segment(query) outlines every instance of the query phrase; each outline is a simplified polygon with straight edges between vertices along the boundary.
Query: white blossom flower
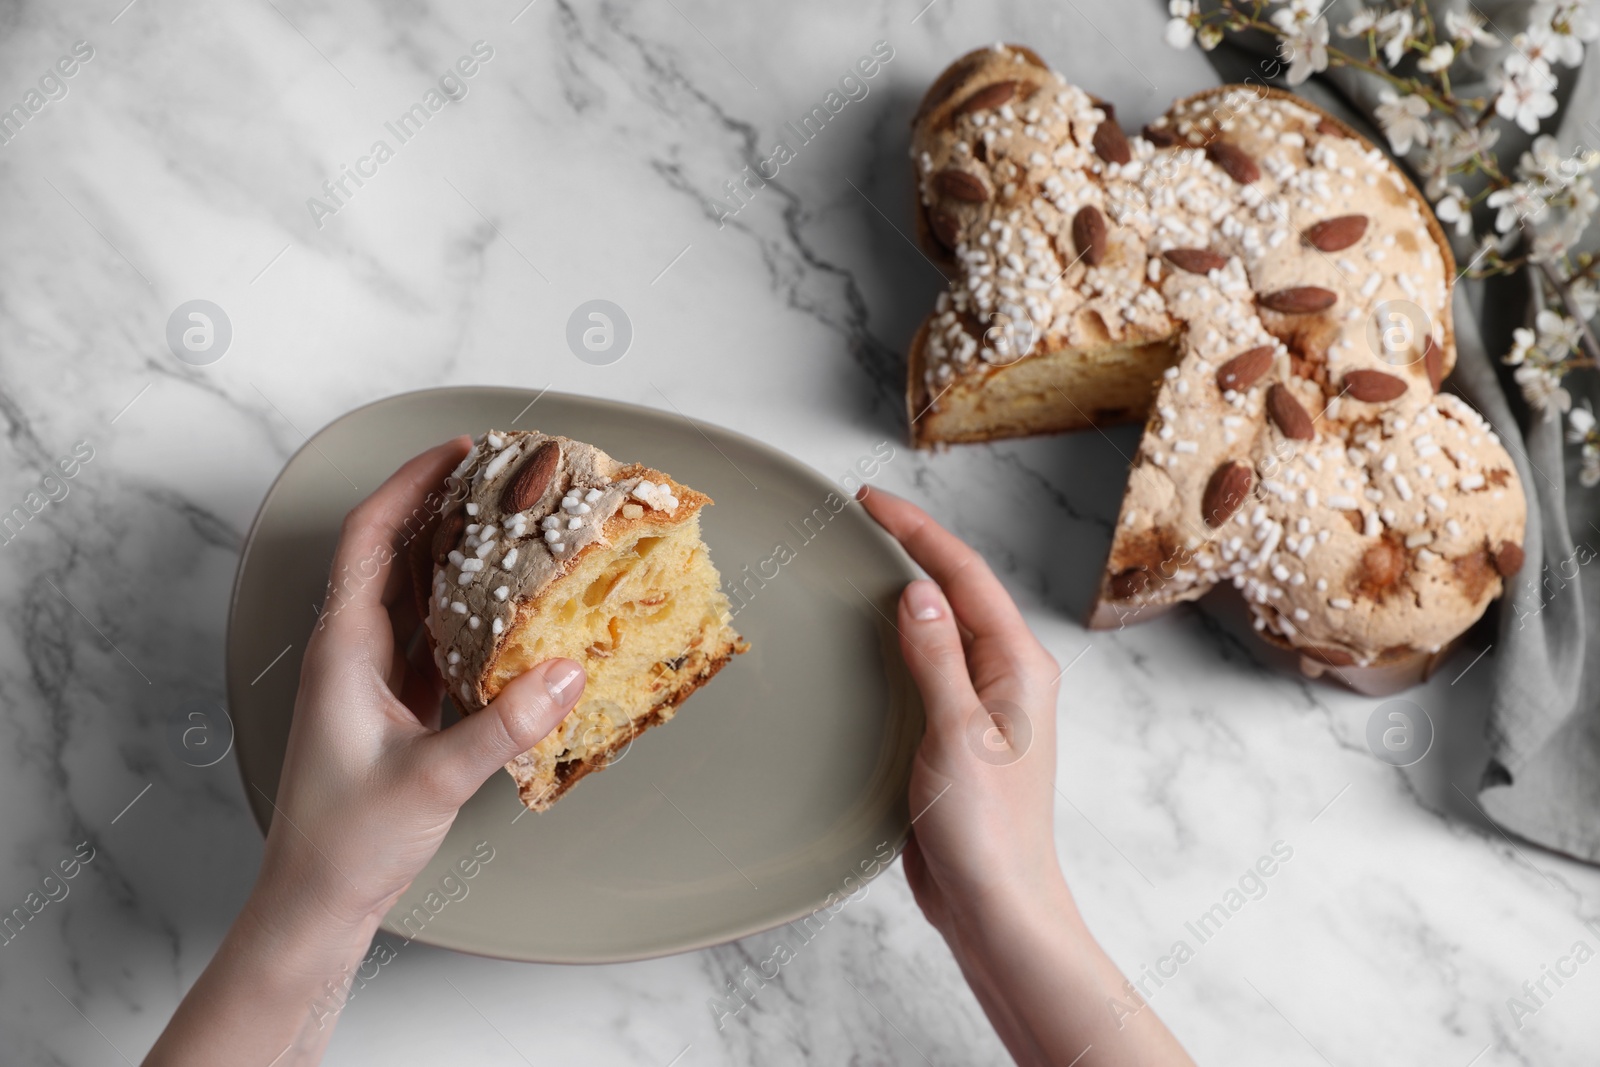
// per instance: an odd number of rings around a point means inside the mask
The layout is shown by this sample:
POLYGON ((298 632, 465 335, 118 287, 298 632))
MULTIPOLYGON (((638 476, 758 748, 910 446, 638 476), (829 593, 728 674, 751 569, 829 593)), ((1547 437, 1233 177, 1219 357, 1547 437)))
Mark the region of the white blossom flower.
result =
POLYGON ((1527 35, 1531 38, 1537 38, 1541 47, 1547 50, 1554 59, 1570 67, 1577 67, 1582 63, 1584 41, 1593 41, 1600 33, 1600 25, 1589 14, 1583 2, 1558 4, 1544 3, 1536 4, 1530 13, 1527 35))
POLYGON ((1582 340, 1582 327, 1578 322, 1550 308, 1539 310, 1535 322, 1539 346, 1551 359, 1560 359, 1577 349, 1582 340))
POLYGON ((1521 220, 1537 221, 1545 212, 1545 202, 1529 184, 1518 182, 1509 187, 1492 192, 1487 199, 1488 206, 1497 209, 1495 224, 1496 232, 1507 233, 1521 220))
POLYGON ((1491 126, 1475 126, 1458 131, 1453 139, 1452 150, 1455 164, 1467 162, 1477 155, 1488 157, 1500 138, 1501 131, 1491 126))
POLYGON ((1507 81, 1500 91, 1495 102, 1496 112, 1503 118, 1513 121, 1526 132, 1533 133, 1537 131, 1542 120, 1556 111, 1556 101, 1552 94, 1524 82, 1507 81))
POLYGON ((1556 139, 1549 135, 1542 135, 1534 139, 1529 150, 1523 153, 1518 163, 1518 174, 1526 180, 1538 180, 1555 189, 1562 189, 1569 185, 1576 174, 1578 164, 1563 157, 1556 139))
POLYGON ((1531 262, 1541 264, 1553 264, 1561 261, 1571 250, 1573 239, 1569 226, 1563 225, 1552 229, 1542 230, 1535 234, 1529 256, 1531 262))
POLYGON ((1367 33, 1375 28, 1380 13, 1377 9, 1359 6, 1350 20, 1337 28, 1338 35, 1345 37, 1354 37, 1367 33))
POLYGON ((1427 73, 1437 73, 1449 67, 1455 58, 1455 48, 1449 44, 1438 44, 1423 59, 1418 62, 1418 69, 1427 73))
POLYGON ((1414 25, 1413 17, 1410 11, 1402 8, 1388 12, 1377 20, 1375 28, 1388 65, 1392 67, 1398 64, 1403 56, 1411 37, 1414 25))
POLYGON ((1279 55, 1291 63, 1286 75, 1287 82, 1292 85, 1301 84, 1313 73, 1324 71, 1328 65, 1328 51, 1329 27, 1325 18, 1314 17, 1315 13, 1297 1, 1291 6, 1279 10, 1272 15, 1272 21, 1283 34, 1279 44, 1279 55))
POLYGON ((1473 160, 1480 155, 1492 159, 1490 153, 1501 132, 1493 126, 1473 126, 1463 129, 1450 117, 1439 117, 1432 123, 1429 146, 1418 164, 1418 170, 1424 179, 1427 196, 1435 200, 1444 195, 1450 171, 1473 160))
POLYGON ((1568 294, 1580 319, 1586 322, 1593 320, 1600 311, 1600 289, 1590 279, 1578 279, 1569 283, 1568 294))
POLYGON ((1581 404, 1572 408, 1568 414, 1568 428, 1566 436, 1569 443, 1577 444, 1583 442, 1596 427, 1596 419, 1589 400, 1585 399, 1581 404))
POLYGON ((1582 451, 1582 460, 1579 476, 1580 484, 1586 488, 1592 488, 1600 483, 1600 444, 1591 443, 1584 443, 1582 451))
POLYGON ((1528 63, 1542 63, 1548 65, 1557 61, 1563 61, 1568 53, 1566 41, 1570 40, 1577 49, 1581 60, 1582 44, 1556 33, 1550 26, 1531 23, 1525 31, 1512 37, 1512 44, 1522 60, 1528 63))
POLYGON ((1472 229, 1472 215, 1466 196, 1462 189, 1454 185, 1447 185, 1443 197, 1438 201, 1435 212, 1441 221, 1454 224, 1457 236, 1466 236, 1472 229))
POLYGON ((1560 414, 1569 410, 1571 405, 1571 395, 1560 385, 1561 377, 1549 369, 1531 364, 1523 364, 1513 373, 1530 407, 1544 415, 1546 419, 1558 418, 1560 414))
POLYGON ((1569 34, 1583 42, 1591 42, 1600 39, 1600 22, 1589 10, 1585 0, 1570 0, 1553 6, 1547 3, 1538 5, 1538 9, 1554 7, 1547 21, 1560 33, 1569 34))
POLYGON ((1212 23, 1201 27, 1198 33, 1198 40, 1201 48, 1206 51, 1214 50, 1223 38, 1223 30, 1219 25, 1212 23))
POLYGON ((1474 9, 1459 12, 1452 10, 1445 13, 1446 30, 1462 51, 1476 44, 1488 47, 1497 47, 1504 42, 1487 30, 1486 20, 1474 9))
POLYGON ((1386 86, 1379 93, 1380 102, 1375 110, 1375 115, 1396 154, 1403 155, 1410 151, 1413 143, 1427 144, 1431 134, 1430 128, 1424 120, 1430 110, 1427 100, 1415 94, 1409 94, 1402 98, 1386 86))
POLYGON ((1515 366, 1520 366, 1525 362, 1528 355, 1536 349, 1536 336, 1534 330, 1520 327, 1513 330, 1513 346, 1503 359, 1504 364, 1515 366))
MULTIPOLYGON (((1530 257, 1536 262, 1553 264, 1563 275, 1562 263, 1569 252, 1581 243, 1600 202, 1600 198, 1586 174, 1572 179, 1566 191, 1556 190, 1547 203, 1556 205, 1554 225, 1547 225, 1536 234, 1530 257)), ((1583 317, 1583 322, 1593 317, 1593 311, 1583 317)))
POLYGON ((1587 228, 1588 216, 1592 216, 1600 205, 1600 197, 1595 192, 1592 181, 1586 176, 1581 175, 1573 180, 1569 188, 1572 204, 1568 211, 1582 214, 1585 218, 1580 230, 1587 228))
POLYGON ((1495 101, 1496 114, 1514 122, 1527 133, 1537 133, 1541 121, 1555 112, 1557 105, 1554 95, 1556 80, 1547 63, 1541 60, 1530 60, 1519 52, 1508 56, 1503 66, 1505 76, 1495 101))
POLYGON ((1194 0, 1169 0, 1169 13, 1172 17, 1166 25, 1164 35, 1165 43, 1179 50, 1187 47, 1194 41, 1195 29, 1189 18, 1194 10, 1194 0))

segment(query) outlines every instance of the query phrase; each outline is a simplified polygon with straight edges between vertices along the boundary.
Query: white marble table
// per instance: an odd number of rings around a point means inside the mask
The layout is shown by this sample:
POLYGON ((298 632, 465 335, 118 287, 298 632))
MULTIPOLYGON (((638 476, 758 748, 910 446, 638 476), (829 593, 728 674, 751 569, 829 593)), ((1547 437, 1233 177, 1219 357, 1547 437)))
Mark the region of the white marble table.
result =
MULTIPOLYGON (((1600 963, 1588 962, 1517 1022, 1506 1003, 1583 941, 1600 948, 1600 873, 1505 839, 1468 800, 1482 763, 1483 639, 1416 696, 1440 728, 1432 754, 1404 772, 1375 761, 1363 740, 1374 702, 1272 670, 1226 603, 1183 610, 1136 630, 1090 635, 1079 626, 1135 437, 1128 430, 916 456, 901 446, 900 353, 940 282, 908 241, 907 116, 925 84, 961 50, 1001 38, 1027 43, 1139 124, 1214 77, 1201 58, 1160 45, 1161 6, 1122 0, 709 5, 705 0, 429 4, 26 0, 5 8, 0 102, 9 108, 44 77, 51 94, 0 149, 0 410, 3 506, 21 502, 80 440, 93 451, 0 556, 1 908, 17 907, 83 841, 94 853, 68 888, 0 949, 0 1060, 22 1064, 137 1062, 208 957, 250 886, 261 851, 232 760, 201 770, 176 760, 164 732, 189 701, 221 698, 224 613, 243 534, 272 477, 308 432, 368 399, 438 383, 499 383, 582 392, 683 411, 759 437, 838 477, 883 439, 898 447, 879 482, 927 504, 988 556, 1064 665, 1057 837, 1069 878, 1094 929, 1130 975, 1155 966, 1180 938, 1195 950, 1152 1000, 1201 1062, 1240 1064, 1546 1064, 1592 1062, 1600 1039, 1600 963), (735 215, 724 191, 881 40, 894 58, 735 215), (636 336, 620 364, 591 367, 562 340, 570 312, 593 297, 624 307, 636 336), (168 315, 193 298, 223 307, 234 335, 221 362, 191 368, 167 351, 168 315), (1278 841, 1293 857, 1204 945, 1186 929, 1278 841), (481 40, 465 92, 399 140, 392 124, 481 40), (93 47, 59 83, 47 77, 80 40, 93 47), (361 167, 335 203, 321 186, 361 167)), ((771 936, 650 963, 574 969, 499 963, 413 945, 348 1007, 329 1063, 964 1064, 1004 1062, 1004 1052, 894 868, 720 1031, 706 1001, 771 949, 771 936)))

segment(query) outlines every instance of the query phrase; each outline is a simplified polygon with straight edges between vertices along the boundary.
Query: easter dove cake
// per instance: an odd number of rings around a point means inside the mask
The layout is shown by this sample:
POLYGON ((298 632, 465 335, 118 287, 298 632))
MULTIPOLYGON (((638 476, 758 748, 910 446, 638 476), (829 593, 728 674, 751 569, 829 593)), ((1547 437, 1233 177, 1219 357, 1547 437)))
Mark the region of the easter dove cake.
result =
POLYGON ((1094 627, 1126 626, 1227 582, 1241 590, 1262 636, 1299 654, 1301 668, 1368 692, 1391 692, 1424 678, 1521 566, 1526 500, 1513 463, 1490 426, 1462 399, 1438 391, 1456 359, 1450 313, 1454 259, 1425 201, 1389 158, 1334 118, 1290 94, 1263 87, 1225 86, 1190 97, 1132 137, 1119 128, 1112 107, 1066 82, 1027 49, 999 45, 962 56, 932 85, 912 123, 920 242, 952 280, 914 339, 908 363, 908 408, 915 444, 925 446, 1067 430, 1142 417, 1145 423, 1090 622, 1094 627))
POLYGON ((545 811, 583 777, 604 767, 645 729, 670 720, 681 703, 749 645, 729 625, 729 606, 700 533, 699 514, 712 500, 655 469, 619 462, 592 445, 539 432, 484 433, 454 473, 462 488, 434 532, 426 623, 435 658, 453 701, 468 715, 484 708, 512 678, 555 656, 581 662, 589 677, 583 696, 561 724, 536 746, 506 764, 524 804, 533 811, 545 811))

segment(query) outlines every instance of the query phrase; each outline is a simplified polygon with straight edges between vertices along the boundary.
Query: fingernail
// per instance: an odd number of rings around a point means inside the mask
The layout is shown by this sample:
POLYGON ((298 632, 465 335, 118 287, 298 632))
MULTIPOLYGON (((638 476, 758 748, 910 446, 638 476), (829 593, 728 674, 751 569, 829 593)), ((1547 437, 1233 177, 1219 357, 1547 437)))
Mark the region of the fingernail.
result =
POLYGON ((580 665, 574 661, 566 659, 553 660, 545 669, 544 676, 550 697, 560 706, 567 707, 575 702, 581 687, 578 684, 583 677, 584 673, 580 665))
POLYGON ((944 598, 937 584, 928 579, 919 579, 908 585, 905 593, 909 609, 914 619, 921 621, 931 621, 941 618, 944 613, 944 598))
POLYGON ((869 485, 863 484, 855 491, 854 495, 855 499, 859 501, 865 499, 868 494, 869 485))

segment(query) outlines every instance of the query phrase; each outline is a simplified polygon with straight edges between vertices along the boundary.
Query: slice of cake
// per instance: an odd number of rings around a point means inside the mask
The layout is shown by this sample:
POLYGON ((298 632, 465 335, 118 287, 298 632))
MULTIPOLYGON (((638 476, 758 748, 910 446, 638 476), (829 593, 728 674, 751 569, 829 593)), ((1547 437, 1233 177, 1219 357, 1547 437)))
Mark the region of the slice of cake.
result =
POLYGON ((481 710, 512 679, 543 661, 562 656, 581 663, 589 676, 583 697, 555 731, 506 765, 527 808, 545 811, 583 776, 604 768, 644 730, 671 719, 679 705, 748 645, 730 626, 729 606, 699 530, 699 511, 713 501, 647 466, 621 464, 593 445, 539 432, 490 432, 478 440, 454 474, 462 483, 432 538, 433 570, 427 617, 435 658, 452 698, 465 715, 481 710))

